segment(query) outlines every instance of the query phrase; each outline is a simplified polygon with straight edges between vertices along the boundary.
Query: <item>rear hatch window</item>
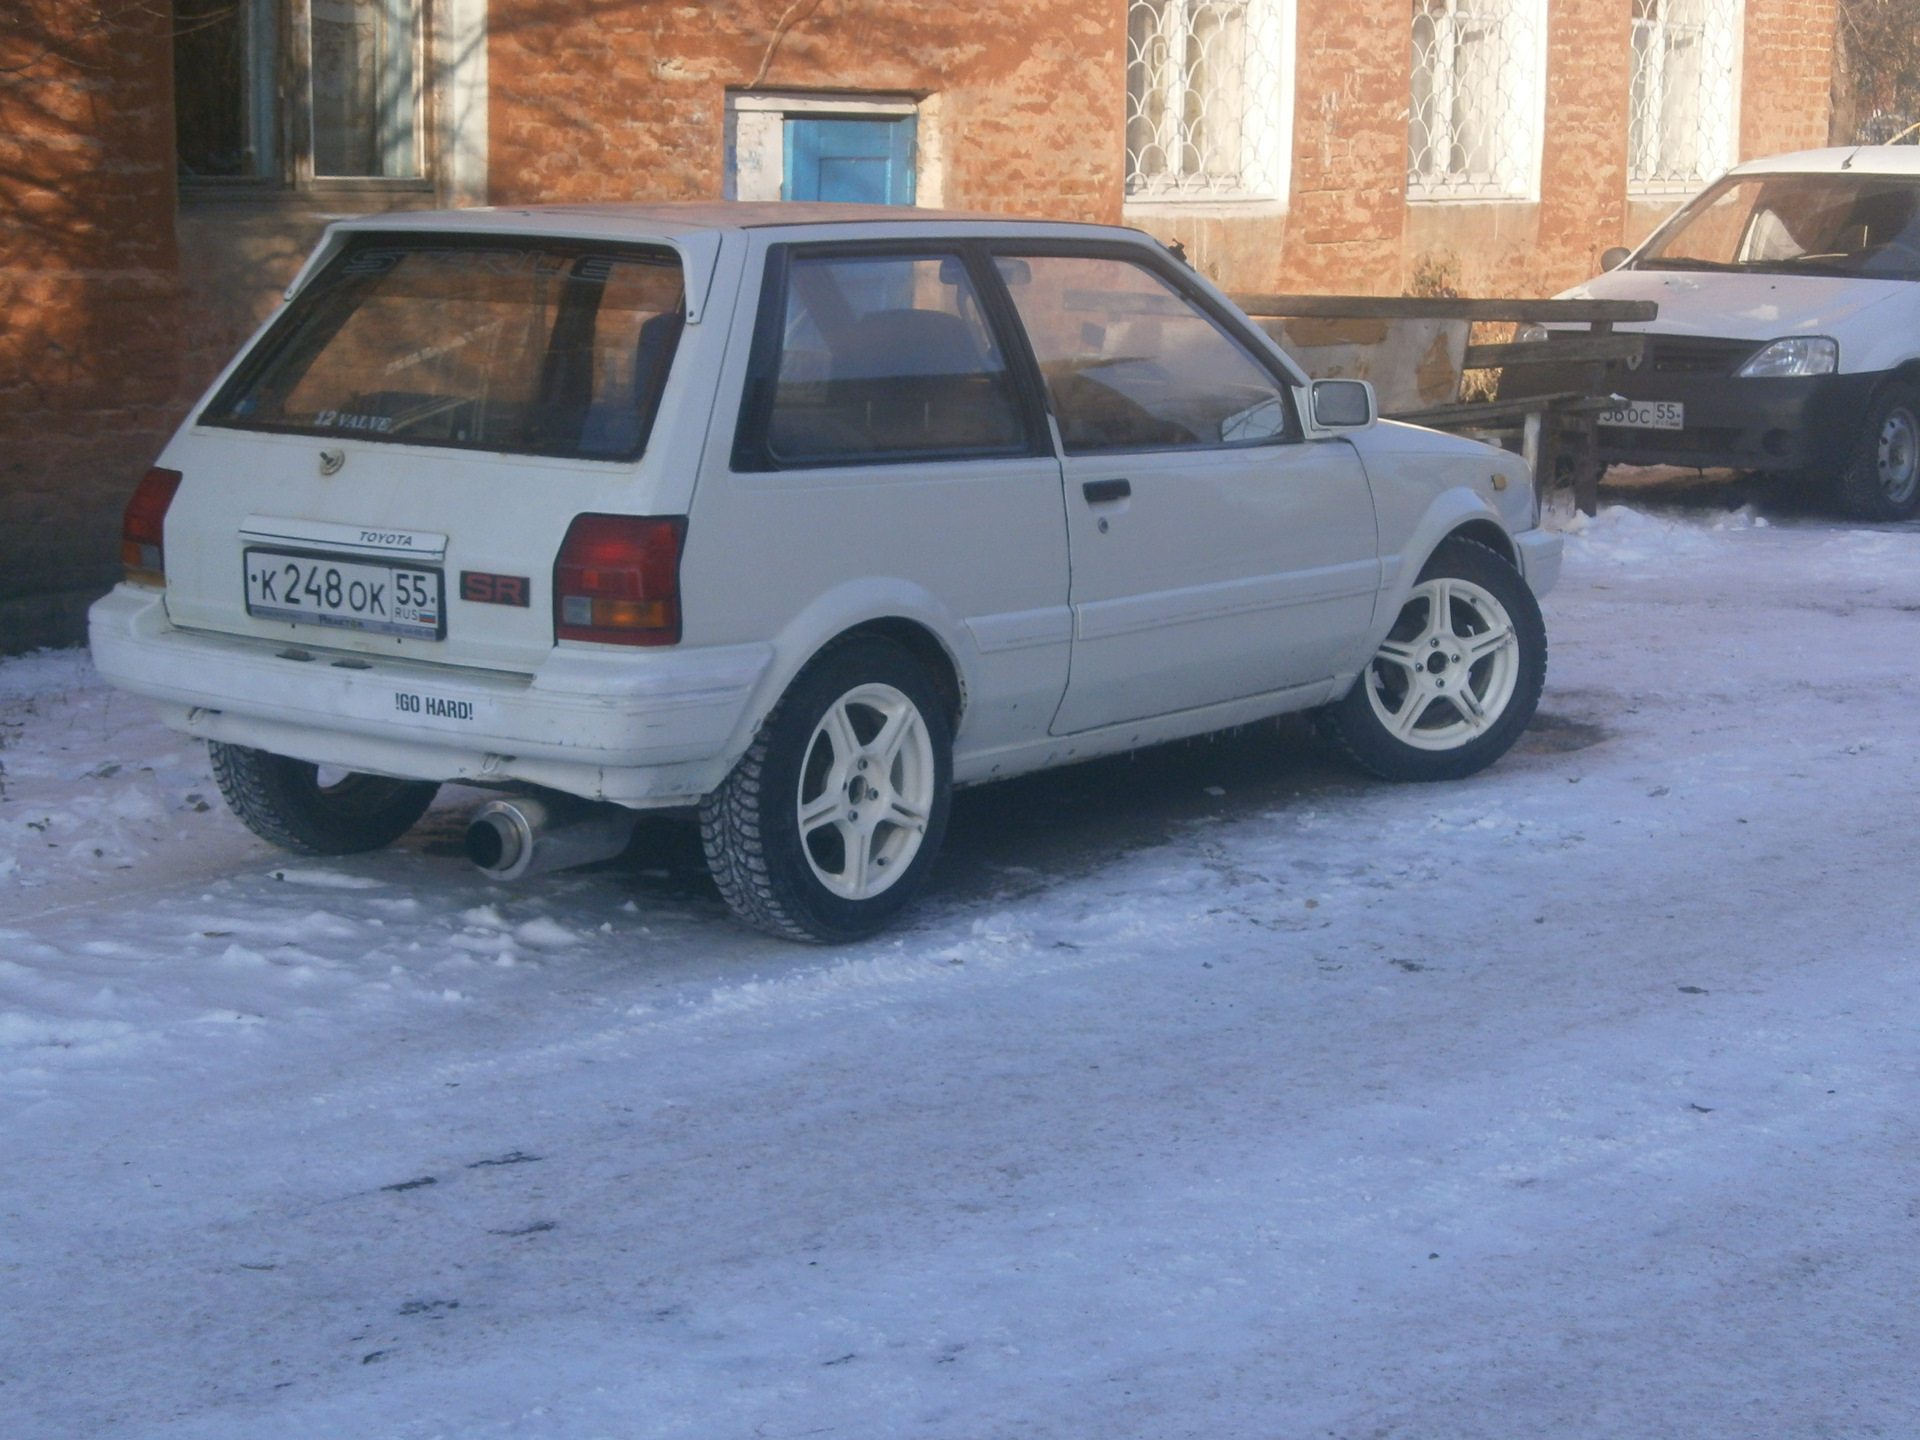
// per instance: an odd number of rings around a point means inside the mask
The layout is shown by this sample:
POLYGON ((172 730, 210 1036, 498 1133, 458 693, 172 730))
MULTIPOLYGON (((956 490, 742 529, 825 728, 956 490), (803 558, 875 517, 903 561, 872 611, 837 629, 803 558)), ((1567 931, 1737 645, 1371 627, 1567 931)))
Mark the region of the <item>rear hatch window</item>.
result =
POLYGON ((586 459, 633 460, 644 450, 684 322, 684 286, 679 257, 671 249, 543 240, 529 245, 497 237, 371 236, 354 238, 297 297, 200 418, 203 425, 586 459))

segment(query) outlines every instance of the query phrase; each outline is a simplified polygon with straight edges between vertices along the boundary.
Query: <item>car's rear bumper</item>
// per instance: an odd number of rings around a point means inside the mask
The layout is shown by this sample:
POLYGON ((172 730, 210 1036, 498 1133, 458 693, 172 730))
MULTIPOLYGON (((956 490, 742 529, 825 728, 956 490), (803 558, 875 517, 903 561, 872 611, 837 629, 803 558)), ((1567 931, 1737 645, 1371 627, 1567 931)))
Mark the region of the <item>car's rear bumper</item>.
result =
POLYGON ((637 805, 684 804, 707 792, 723 777, 727 750, 773 653, 769 645, 630 651, 562 647, 532 676, 475 670, 176 628, 168 621, 161 592, 123 585, 95 604, 89 618, 94 663, 110 684, 159 701, 165 723, 187 733, 322 763, 406 778, 530 782, 576 794, 637 805))

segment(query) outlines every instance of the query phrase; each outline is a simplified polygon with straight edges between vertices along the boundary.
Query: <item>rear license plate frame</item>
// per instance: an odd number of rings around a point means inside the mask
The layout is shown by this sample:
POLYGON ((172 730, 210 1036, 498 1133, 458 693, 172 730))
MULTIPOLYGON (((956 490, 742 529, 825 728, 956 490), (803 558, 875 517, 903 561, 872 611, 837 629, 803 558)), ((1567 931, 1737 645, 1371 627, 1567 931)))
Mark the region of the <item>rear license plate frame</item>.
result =
POLYGON ((308 624, 329 628, 438 642, 447 637, 444 568, 280 547, 247 546, 243 551, 242 585, 247 615, 257 619, 308 624), (283 584, 292 578, 295 595, 310 597, 287 603, 283 584), (328 594, 337 591, 340 600, 329 604, 328 594), (259 561, 275 561, 271 569, 262 569, 259 561), (360 608, 354 608, 356 586, 359 590, 360 608))

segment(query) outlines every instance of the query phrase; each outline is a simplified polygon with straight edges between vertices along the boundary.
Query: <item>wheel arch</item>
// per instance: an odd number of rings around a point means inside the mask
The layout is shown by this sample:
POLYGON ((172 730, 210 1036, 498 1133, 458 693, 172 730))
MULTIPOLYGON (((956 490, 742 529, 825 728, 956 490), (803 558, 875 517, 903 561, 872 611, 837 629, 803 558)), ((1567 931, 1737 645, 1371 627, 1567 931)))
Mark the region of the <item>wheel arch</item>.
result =
POLYGON ((1503 526, 1490 519, 1476 518, 1459 525, 1445 534, 1433 549, 1451 539, 1463 539, 1478 543, 1500 555, 1517 569, 1522 569, 1512 538, 1503 526))
POLYGON ((966 691, 960 668, 946 645, 931 628, 916 620, 900 616, 885 616, 861 622, 841 632, 821 647, 802 669, 802 673, 828 651, 852 639, 870 635, 889 640, 907 651, 926 668, 946 705, 951 730, 957 734, 965 705, 966 691))

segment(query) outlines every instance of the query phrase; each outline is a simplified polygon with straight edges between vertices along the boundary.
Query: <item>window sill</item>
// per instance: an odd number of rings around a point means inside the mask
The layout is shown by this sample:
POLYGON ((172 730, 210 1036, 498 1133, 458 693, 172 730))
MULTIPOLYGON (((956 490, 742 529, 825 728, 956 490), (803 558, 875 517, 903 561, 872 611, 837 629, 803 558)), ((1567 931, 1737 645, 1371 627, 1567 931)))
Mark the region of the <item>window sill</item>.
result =
POLYGON ((216 212, 241 213, 265 216, 333 216, 395 210, 433 208, 437 199, 434 184, 427 180, 321 180, 299 188, 272 180, 195 181, 181 180, 177 190, 179 209, 184 214, 216 212))
POLYGON ((1409 189, 1406 198, 1408 204, 1425 206, 1444 205, 1497 205, 1516 206, 1537 205, 1541 201, 1536 194, 1489 193, 1463 189, 1459 191, 1437 191, 1409 189))
POLYGON ((1223 219, 1281 217, 1289 213, 1286 199, 1176 194, 1162 195, 1130 195, 1123 198, 1123 216, 1132 216, 1144 219, 1176 213, 1182 217, 1199 219, 1218 218, 1223 219))

